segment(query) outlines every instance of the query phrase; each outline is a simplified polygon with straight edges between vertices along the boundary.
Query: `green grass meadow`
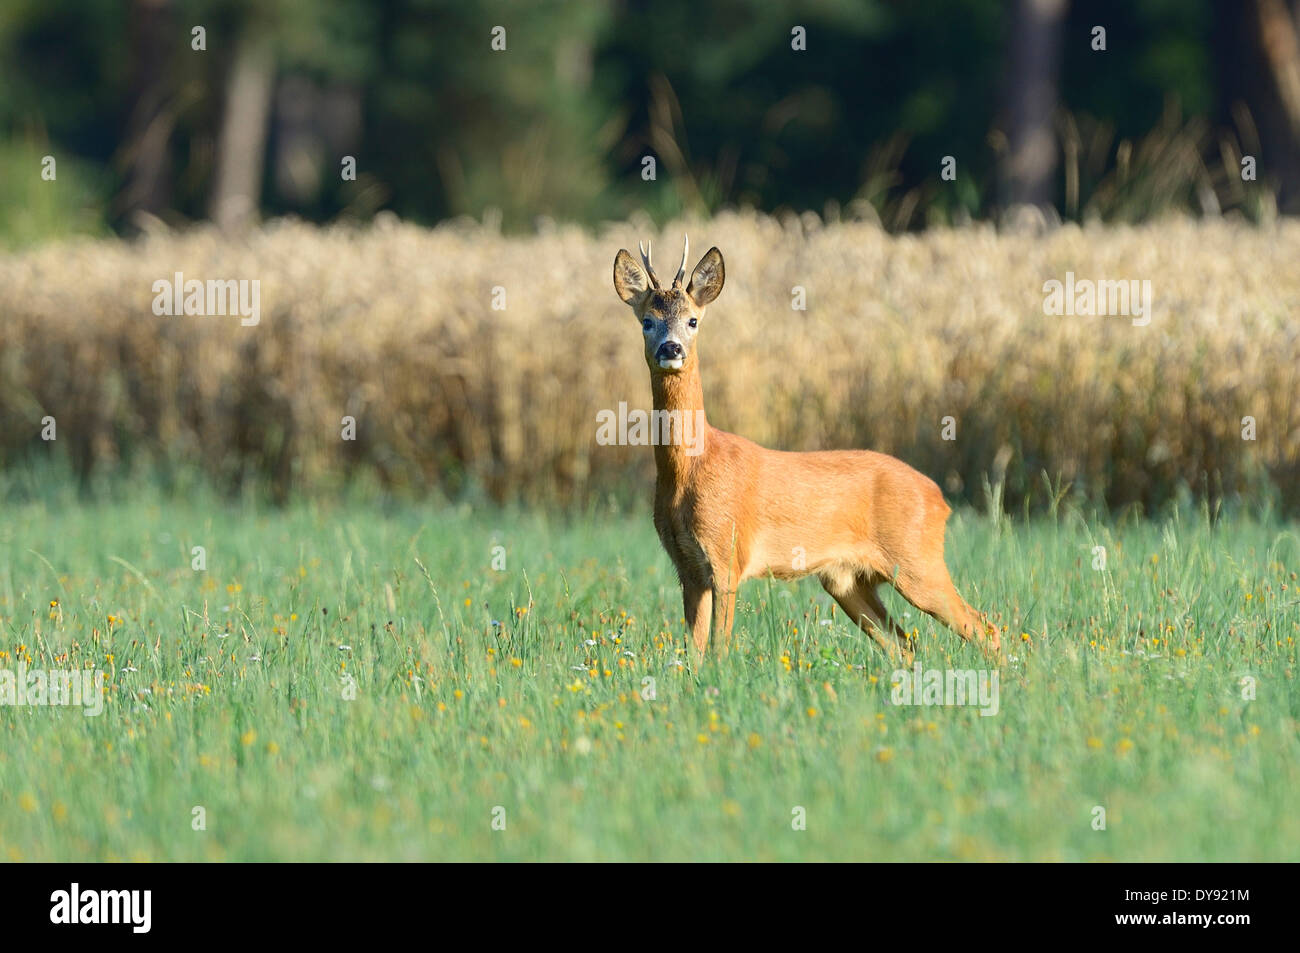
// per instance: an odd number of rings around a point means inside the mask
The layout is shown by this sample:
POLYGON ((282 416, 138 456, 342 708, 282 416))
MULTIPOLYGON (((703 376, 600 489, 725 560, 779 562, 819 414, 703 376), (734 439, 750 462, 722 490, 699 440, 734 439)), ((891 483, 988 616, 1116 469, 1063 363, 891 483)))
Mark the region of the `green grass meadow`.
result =
MULTIPOLYGON (((685 647, 679 591, 646 512, 562 516, 445 504, 299 503, 282 509, 197 495, 169 499, 144 485, 95 504, 57 490, 7 506, 0 527, 0 669, 99 667, 106 675, 104 713, 89 718, 76 708, 0 706, 0 858, 13 861, 530 860, 884 860, 1211 861, 1300 859, 1300 692, 1296 680, 1300 553, 1298 527, 1269 517, 1221 516, 1186 507, 1163 519, 1091 519, 1072 509, 1031 519, 996 520, 962 509, 949 521, 948 560, 959 589, 1006 627, 998 714, 984 718, 973 708, 890 704, 891 665, 814 583, 749 582, 741 591, 734 652, 696 668, 685 647), (195 546, 205 547, 206 570, 192 569, 195 546)), ((989 663, 947 631, 913 612, 923 667, 983 669, 989 663)))

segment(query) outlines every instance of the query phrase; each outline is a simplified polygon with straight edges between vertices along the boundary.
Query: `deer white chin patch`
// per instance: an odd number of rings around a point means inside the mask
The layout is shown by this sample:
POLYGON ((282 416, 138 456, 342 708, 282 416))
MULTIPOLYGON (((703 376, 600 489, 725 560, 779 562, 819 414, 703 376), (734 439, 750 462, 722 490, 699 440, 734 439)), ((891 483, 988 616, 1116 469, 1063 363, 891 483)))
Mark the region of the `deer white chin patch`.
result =
POLYGON ((684 363, 683 359, 660 359, 658 363, 661 369, 681 369, 684 363))

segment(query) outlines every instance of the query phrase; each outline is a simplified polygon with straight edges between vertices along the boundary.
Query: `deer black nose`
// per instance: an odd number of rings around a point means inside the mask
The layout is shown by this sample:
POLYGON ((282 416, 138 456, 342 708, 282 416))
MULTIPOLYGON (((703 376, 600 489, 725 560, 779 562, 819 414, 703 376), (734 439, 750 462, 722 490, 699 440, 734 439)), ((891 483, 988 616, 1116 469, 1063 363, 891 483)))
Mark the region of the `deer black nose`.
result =
POLYGON ((672 341, 666 341, 661 344, 656 353, 656 359, 661 360, 673 360, 683 358, 683 351, 682 347, 678 342, 672 341))

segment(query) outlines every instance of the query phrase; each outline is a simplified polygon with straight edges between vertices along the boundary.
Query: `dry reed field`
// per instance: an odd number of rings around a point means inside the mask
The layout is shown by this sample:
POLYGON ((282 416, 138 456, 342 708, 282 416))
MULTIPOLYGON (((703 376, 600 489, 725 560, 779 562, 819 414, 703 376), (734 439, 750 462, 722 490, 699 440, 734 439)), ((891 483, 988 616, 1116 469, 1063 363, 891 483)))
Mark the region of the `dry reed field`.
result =
POLYGON ((0 395, 6 464, 46 452, 108 479, 83 496, 52 467, 12 468, 0 489, 0 858, 12 861, 675 860, 1296 861, 1299 841, 1298 534, 1269 501, 1297 502, 1297 225, 1244 229, 1225 223, 1005 236, 985 227, 890 238, 871 225, 732 216, 653 229, 642 223, 508 239, 481 225, 320 230, 281 222, 236 243, 207 230, 131 243, 55 245, 0 262, 0 395), (597 442, 598 411, 650 406, 641 330, 612 289, 613 254, 651 233, 661 276, 671 278, 686 227, 695 259, 714 243, 726 254, 727 285, 700 326, 705 395, 713 423, 788 449, 859 445, 896 452, 960 495, 1053 500, 1027 519, 955 505, 944 555, 962 593, 1000 628, 1005 655, 994 670, 981 651, 887 591, 886 605, 917 642, 916 668, 898 669, 813 581, 750 580, 738 593, 732 653, 698 660, 688 653, 682 592, 648 515, 652 451, 597 442), (1043 282, 1077 278, 1150 280, 1154 318, 1047 316, 1043 282), (244 327, 238 315, 155 316, 153 286, 185 279, 260 280, 260 322, 244 327), (1241 494, 1244 506, 1110 513, 1071 500, 1067 484, 1083 497, 1155 504, 1182 491, 1241 494), (5 672, 82 672, 82 711, 19 694, 5 672), (978 697, 912 692, 923 671, 981 686, 978 697), (242 483, 284 495, 213 491, 242 483), (376 477, 403 494, 375 493, 376 477))
POLYGON ((427 229, 390 221, 363 229, 278 222, 237 241, 208 229, 141 240, 61 243, 0 259, 0 466, 55 447, 84 475, 142 466, 195 464, 224 485, 262 479, 280 491, 320 488, 363 470, 391 487, 556 503, 648 484, 653 462, 644 447, 597 445, 597 411, 650 407, 639 332, 610 285, 614 253, 651 238, 660 270, 672 272, 687 230, 696 255, 717 244, 726 256, 727 284, 700 331, 705 392, 711 423, 785 450, 864 446, 897 455, 936 478, 953 497, 977 496, 989 476, 1011 506, 1051 484, 1114 505, 1157 505, 1186 488, 1212 496, 1265 492, 1294 508, 1300 491, 1300 223, 1284 220, 1266 228, 1177 220, 1137 227, 1062 227, 1044 234, 1000 233, 990 225, 890 237, 871 223, 729 214, 704 222, 612 224, 594 234, 569 226, 515 238, 467 221, 427 229), (188 279, 260 279, 261 322, 245 328, 237 316, 155 316, 153 284, 178 272, 188 279), (1151 281, 1154 317, 1143 327, 1124 315, 1081 317, 1044 314, 1044 281, 1077 278, 1151 281), (46 414, 57 420, 58 441, 44 445, 39 433, 46 414), (356 418, 356 440, 341 440, 342 417, 356 418), (1255 420, 1256 440, 1242 439, 1246 416, 1255 420), (806 311, 792 308, 796 288, 805 289, 806 311), (953 418, 955 440, 942 438, 945 417, 953 418))

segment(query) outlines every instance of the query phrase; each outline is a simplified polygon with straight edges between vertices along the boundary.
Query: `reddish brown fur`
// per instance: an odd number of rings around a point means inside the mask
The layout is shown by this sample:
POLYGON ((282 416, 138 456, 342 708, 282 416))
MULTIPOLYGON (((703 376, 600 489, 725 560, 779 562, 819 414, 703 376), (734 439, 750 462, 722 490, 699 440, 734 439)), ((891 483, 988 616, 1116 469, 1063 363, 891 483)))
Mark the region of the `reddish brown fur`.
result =
MULTIPOLYGON (((945 524, 950 510, 936 484, 898 459, 871 451, 784 452, 765 449, 746 439, 705 424, 702 452, 693 456, 682 444, 656 446, 655 526, 681 580, 686 618, 698 655, 707 650, 712 622, 721 636, 720 653, 728 649, 739 583, 766 575, 788 580, 814 573, 847 614, 890 654, 910 659, 912 648, 908 635, 889 619, 875 590, 889 582, 912 604, 943 622, 967 640, 979 639, 989 651, 999 650, 999 632, 955 590, 943 558, 945 524)), ((692 336, 680 370, 662 370, 647 347, 655 409, 693 414, 704 409, 699 360, 692 336)), ((722 289, 722 260, 715 248, 701 262, 682 298, 690 317, 702 318, 705 306, 722 289), (716 254, 716 274, 702 274, 712 285, 697 290, 706 261, 716 254)), ((641 319, 648 314, 653 294, 641 279, 646 273, 622 250, 615 262, 615 287, 641 319)))

